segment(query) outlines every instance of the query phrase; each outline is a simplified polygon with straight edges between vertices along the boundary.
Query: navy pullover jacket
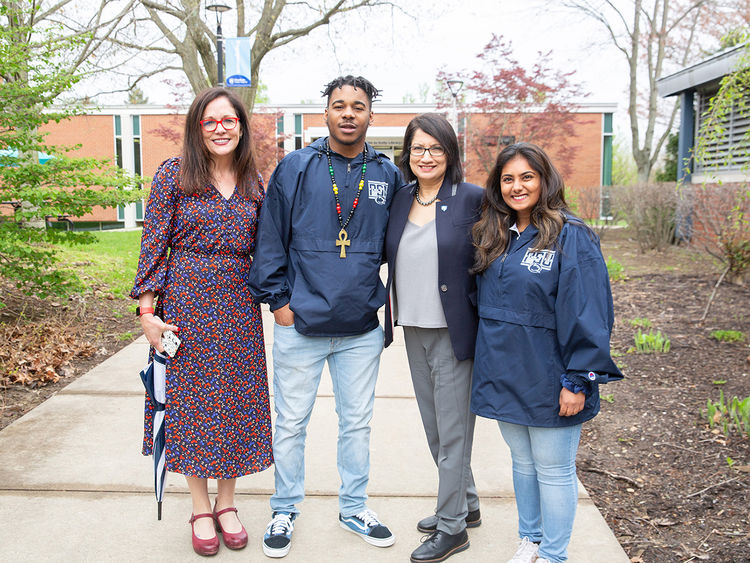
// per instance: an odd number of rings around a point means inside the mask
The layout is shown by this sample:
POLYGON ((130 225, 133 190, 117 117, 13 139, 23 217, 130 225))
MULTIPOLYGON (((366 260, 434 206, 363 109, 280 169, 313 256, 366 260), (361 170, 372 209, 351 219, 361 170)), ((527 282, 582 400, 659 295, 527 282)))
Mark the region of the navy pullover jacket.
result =
MULTIPOLYGON (((268 303, 272 311, 288 304, 295 315, 295 328, 299 333, 309 336, 348 336, 366 333, 378 325, 377 311, 385 302, 386 292, 379 276, 386 227, 393 193, 402 185, 400 173, 390 160, 367 144, 367 167, 358 205, 346 229, 349 243, 345 248, 346 258, 341 258, 341 246, 337 245, 340 229, 326 154, 327 138, 321 138, 309 146, 289 154, 280 162, 271 177, 261 213, 254 259, 247 282, 256 301, 268 303)), ((362 168, 363 154, 350 159, 331 151, 331 157, 341 205, 342 220, 346 222, 357 194, 362 168)))

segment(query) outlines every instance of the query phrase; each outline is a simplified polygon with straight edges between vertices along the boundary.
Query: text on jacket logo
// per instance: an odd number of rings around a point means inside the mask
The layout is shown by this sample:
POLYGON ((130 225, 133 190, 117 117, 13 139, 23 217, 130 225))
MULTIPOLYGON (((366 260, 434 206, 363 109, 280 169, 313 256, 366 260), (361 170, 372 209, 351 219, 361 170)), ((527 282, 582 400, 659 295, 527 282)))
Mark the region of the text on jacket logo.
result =
POLYGON ((388 182, 382 182, 369 180, 368 183, 368 189, 369 199, 374 200, 377 204, 381 205, 385 205, 386 201, 386 197, 388 192, 388 182))
POLYGON ((521 262, 521 265, 526 266, 531 273, 538 273, 543 270, 550 271, 557 251, 549 250, 542 250, 534 252, 527 250, 521 262))

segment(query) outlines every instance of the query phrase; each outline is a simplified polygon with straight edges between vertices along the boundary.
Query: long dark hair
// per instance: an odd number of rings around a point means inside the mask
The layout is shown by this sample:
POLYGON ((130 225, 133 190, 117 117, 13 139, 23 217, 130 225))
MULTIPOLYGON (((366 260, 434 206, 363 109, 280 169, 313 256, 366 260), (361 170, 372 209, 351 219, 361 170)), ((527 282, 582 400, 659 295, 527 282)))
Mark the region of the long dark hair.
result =
POLYGON ((212 181, 211 166, 211 155, 204 141, 200 121, 208 104, 220 97, 225 97, 232 105, 237 115, 241 134, 238 145, 233 154, 234 171, 237 177, 237 190, 240 195, 250 198, 256 196, 259 189, 248 115, 244 105, 235 94, 222 87, 215 87, 203 91, 197 95, 190 107, 186 118, 183 142, 182 160, 180 170, 180 181, 183 191, 190 195, 202 193, 212 181))
POLYGON ((531 212, 530 221, 539 231, 532 248, 533 251, 554 247, 567 216, 570 212, 564 198, 564 186, 563 179, 545 152, 538 146, 524 141, 504 148, 499 154, 488 178, 482 203, 480 219, 473 227, 472 233, 475 249, 475 261, 472 269, 472 273, 480 273, 487 269, 493 261, 503 253, 508 245, 509 229, 516 220, 516 213, 504 202, 501 191, 501 177, 504 166, 515 157, 523 157, 540 178, 540 197, 531 212))
POLYGON ((463 181, 463 168, 461 163, 457 138, 452 126, 443 115, 436 113, 426 113, 414 117, 407 126, 404 137, 402 153, 398 165, 407 181, 411 182, 417 179, 410 166, 410 149, 413 138, 417 130, 421 130, 425 133, 435 138, 444 150, 447 164, 445 175, 452 183, 456 184, 463 181))

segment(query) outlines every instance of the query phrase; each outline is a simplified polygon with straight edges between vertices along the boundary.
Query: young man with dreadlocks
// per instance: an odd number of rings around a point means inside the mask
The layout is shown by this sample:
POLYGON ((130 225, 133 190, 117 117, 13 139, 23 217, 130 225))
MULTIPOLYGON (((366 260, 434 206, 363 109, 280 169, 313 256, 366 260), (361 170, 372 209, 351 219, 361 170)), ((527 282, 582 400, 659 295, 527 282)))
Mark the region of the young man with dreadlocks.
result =
POLYGON ((312 411, 324 363, 328 361, 339 421, 337 465, 341 481, 339 496, 339 521, 342 528, 360 535, 366 542, 379 547, 389 547, 396 538, 366 505, 370 465, 369 458, 370 425, 383 336, 377 314, 387 295, 379 276, 384 237, 392 196, 402 182, 395 164, 364 141, 373 118, 372 101, 380 92, 366 79, 349 75, 332 80, 322 92, 328 103, 324 115, 330 135, 284 157, 272 175, 261 215, 255 254, 248 284, 256 300, 268 303, 274 315, 273 382, 276 417, 273 448, 275 463, 275 492, 271 498, 272 518, 264 535, 263 550, 268 557, 283 557, 289 552, 294 523, 304 496, 304 454, 306 430, 312 411))

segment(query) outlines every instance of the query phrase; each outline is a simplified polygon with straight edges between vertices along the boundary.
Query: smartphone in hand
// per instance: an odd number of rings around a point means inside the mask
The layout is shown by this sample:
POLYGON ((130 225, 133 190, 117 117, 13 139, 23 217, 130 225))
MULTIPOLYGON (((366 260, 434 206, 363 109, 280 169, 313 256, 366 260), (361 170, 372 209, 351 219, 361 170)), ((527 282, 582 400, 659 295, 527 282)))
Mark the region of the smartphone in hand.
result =
POLYGON ((174 358, 176 354, 181 342, 179 338, 172 331, 168 330, 162 333, 161 340, 164 350, 169 357, 174 358))

